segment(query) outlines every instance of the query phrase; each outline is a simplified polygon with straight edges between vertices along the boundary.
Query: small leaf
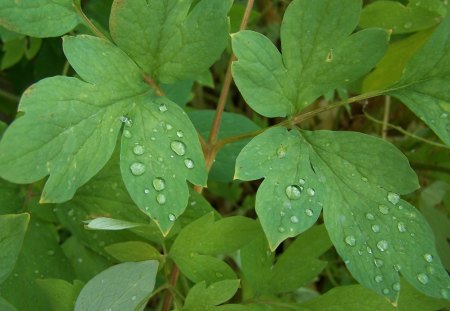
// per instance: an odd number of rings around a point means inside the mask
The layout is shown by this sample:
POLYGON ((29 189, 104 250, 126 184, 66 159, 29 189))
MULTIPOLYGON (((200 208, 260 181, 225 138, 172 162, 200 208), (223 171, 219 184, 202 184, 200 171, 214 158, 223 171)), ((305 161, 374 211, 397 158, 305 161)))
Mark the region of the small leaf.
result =
POLYGON ((450 145, 450 92, 446 92, 450 81, 450 17, 446 17, 442 22, 425 45, 419 51, 408 63, 401 78, 388 92, 388 94, 396 97, 401 101, 419 117, 423 121, 448 145, 450 145))
POLYGON ((154 288, 158 264, 156 261, 145 261, 143 262, 133 263, 129 262, 120 264, 112 267, 102 272, 96 276, 85 285, 77 299, 74 311, 123 310, 134 310, 143 304, 147 300, 154 288))
POLYGON ((114 219, 110 218, 100 217, 101 218, 97 218, 90 220, 86 221, 86 227, 87 229, 96 230, 112 230, 110 231, 123 230, 137 227, 144 226, 147 224, 135 223, 123 220, 114 219))
POLYGON ((122 262, 138 261, 153 260, 157 260, 161 259, 161 255, 158 250, 151 245, 147 243, 136 241, 127 241, 129 242, 115 243, 104 248, 112 256, 122 262))
POLYGON ((76 12, 72 0, 60 0, 56 1, 50 0, 24 0, 20 1, 14 0, 3 0, 0 4, 0 24, 10 30, 30 36, 35 37, 54 37, 62 35, 73 29, 80 21, 79 17, 76 12))
POLYGON ((212 284, 207 287, 205 282, 201 282, 195 285, 189 292, 186 298, 185 303, 183 307, 183 311, 200 311, 219 310, 223 309, 214 307, 225 302, 233 297, 239 287, 239 280, 225 280, 212 284))
POLYGON ((257 112, 268 117, 279 117, 290 116, 308 106, 320 96, 332 90, 344 86, 365 74, 376 64, 386 51, 387 45, 387 33, 378 29, 370 29, 351 34, 356 27, 361 9, 362 1, 344 0, 332 0, 314 1, 296 0, 291 2, 285 14, 281 29, 282 56, 269 39, 258 33, 250 31, 242 31, 232 36, 233 50, 239 60, 233 63, 233 75, 237 85, 247 103, 257 112))

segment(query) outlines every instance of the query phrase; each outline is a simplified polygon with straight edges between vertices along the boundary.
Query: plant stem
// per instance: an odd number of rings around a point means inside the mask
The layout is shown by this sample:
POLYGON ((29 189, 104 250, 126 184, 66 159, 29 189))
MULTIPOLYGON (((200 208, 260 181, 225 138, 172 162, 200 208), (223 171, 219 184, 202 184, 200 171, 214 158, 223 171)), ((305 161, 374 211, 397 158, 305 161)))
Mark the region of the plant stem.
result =
POLYGON ((2 97, 9 100, 14 102, 18 102, 20 101, 20 97, 11 93, 7 91, 3 90, 0 89, 0 97, 2 97))
POLYGON ((82 18, 85 23, 94 34, 100 38, 110 41, 109 40, 95 25, 94 25, 90 19, 86 16, 82 10, 81 5, 82 4, 78 5, 74 3, 73 5, 78 15, 82 18))
POLYGON ((158 97, 159 95, 160 97, 165 95, 164 93, 158 84, 150 77, 144 74, 143 78, 146 83, 152 87, 158 97))
MULTIPOLYGON (((163 307, 162 305, 162 311, 169 311, 171 307, 173 298, 172 294, 170 290, 167 290, 164 297, 163 307)), ((169 279, 170 285, 170 286, 175 287, 178 280, 179 272, 179 268, 174 264, 173 268, 170 275, 170 281, 169 279)))
POLYGON ((391 96, 387 95, 386 94, 385 99, 384 114, 382 126, 382 131, 381 135, 383 139, 386 139, 387 137, 388 125, 390 112, 391 100, 391 96))

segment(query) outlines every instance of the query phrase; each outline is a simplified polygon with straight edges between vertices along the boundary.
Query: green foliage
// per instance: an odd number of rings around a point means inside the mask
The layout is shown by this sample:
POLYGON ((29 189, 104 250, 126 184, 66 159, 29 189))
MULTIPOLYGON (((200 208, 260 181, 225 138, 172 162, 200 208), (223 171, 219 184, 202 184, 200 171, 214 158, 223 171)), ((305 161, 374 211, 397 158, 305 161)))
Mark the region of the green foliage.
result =
POLYGON ((72 310, 177 311, 394 310, 447 310, 450 306, 450 249, 448 244, 450 205, 450 94, 450 21, 447 1, 435 0, 386 1, 324 0, 254 1, 213 0, 114 0, 102 1, 56 0, 1 0, 0 7, 1 70, 0 107, 0 311, 67 311, 72 310))

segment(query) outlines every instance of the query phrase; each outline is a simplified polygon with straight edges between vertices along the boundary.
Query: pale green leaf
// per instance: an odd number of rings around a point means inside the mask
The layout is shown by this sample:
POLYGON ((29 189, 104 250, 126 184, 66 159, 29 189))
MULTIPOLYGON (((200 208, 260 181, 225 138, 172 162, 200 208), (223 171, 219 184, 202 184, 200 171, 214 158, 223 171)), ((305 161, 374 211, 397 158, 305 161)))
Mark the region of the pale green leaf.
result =
POLYGON ((22 247, 22 245, 25 235, 30 217, 29 214, 20 214, 18 215, 6 215, 0 216, 0 250, 1 248, 0 257, 0 284, 5 281, 13 270, 17 259, 22 247))
POLYGON ((195 285, 189 292, 186 298, 182 311, 199 311, 222 310, 221 308, 214 307, 225 302, 233 297, 239 287, 239 280, 224 280, 207 286, 206 282, 201 282, 195 285))
POLYGON ((82 282, 75 280, 73 285, 65 280, 55 279, 38 279, 36 281, 39 286, 47 297, 50 303, 49 307, 54 311, 73 311, 75 304, 76 299, 83 286, 82 282))
POLYGON ((158 265, 157 261, 145 261, 143 262, 133 263, 129 262, 120 264, 112 267, 102 272, 96 276, 85 285, 77 299, 74 311, 122 310, 134 310, 146 301, 152 292, 155 285, 155 281, 158 265))
POLYGON ((121 262, 134 261, 157 260, 161 259, 161 255, 159 251, 151 245, 147 243, 143 242, 135 241, 129 241, 127 242, 117 243, 105 247, 105 250, 112 256, 121 262))
POLYGON ((357 25, 362 5, 362 1, 346 0, 327 0, 321 1, 295 0, 288 6, 281 28, 282 55, 266 36, 250 31, 242 31, 232 36, 233 50, 239 60, 233 64, 233 75, 237 85, 247 103, 257 112, 268 117, 282 117, 292 115, 306 107, 322 95, 337 88, 342 87, 359 78, 370 70, 385 53, 387 46, 387 33, 378 29, 370 29, 352 34, 357 25))
POLYGON ((91 220, 87 220, 86 223, 86 227, 87 229, 96 230, 108 230, 113 231, 122 230, 143 226, 147 225, 146 224, 130 222, 128 221, 110 218, 102 217, 98 218, 96 218, 91 220))
POLYGON ((12 31, 35 37, 54 37, 62 35, 73 29, 80 21, 79 17, 76 12, 72 0, 2 0, 0 3, 0 25, 12 31))
POLYGON ((151 76, 156 80, 166 83, 171 83, 189 78, 194 78, 209 68, 219 57, 226 45, 228 37, 228 27, 227 14, 232 2, 231 0, 203 0, 190 10, 192 0, 154 0, 124 1, 116 0, 113 4, 110 21, 111 34, 115 42, 125 51, 151 76))
POLYGON ((408 63, 400 80, 389 90, 389 94, 398 98, 435 132, 447 145, 450 145, 450 92, 448 92, 448 86, 450 83, 450 17, 447 17, 435 31, 428 41, 408 63))

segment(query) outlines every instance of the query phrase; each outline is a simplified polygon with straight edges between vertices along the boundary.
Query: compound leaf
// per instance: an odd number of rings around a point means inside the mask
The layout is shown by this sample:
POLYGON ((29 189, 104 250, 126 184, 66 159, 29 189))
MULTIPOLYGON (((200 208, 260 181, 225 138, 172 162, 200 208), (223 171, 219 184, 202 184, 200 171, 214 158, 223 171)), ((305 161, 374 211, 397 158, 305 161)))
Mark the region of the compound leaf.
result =
POLYGON ((256 208, 272 250, 284 240, 305 230, 313 224, 323 206, 325 224, 336 250, 344 259, 349 270, 359 282, 393 301, 397 300, 400 289, 399 272, 417 289, 432 297, 448 297, 449 279, 437 255, 431 230, 423 217, 412 205, 400 199, 400 194, 406 194, 418 188, 417 177, 406 159, 395 147, 380 139, 357 133, 321 131, 312 132, 293 130, 288 132, 285 128, 273 128, 255 138, 243 150, 237 161, 237 177, 246 180, 265 178, 258 191, 256 199, 256 208))
POLYGON ((357 25, 362 5, 362 1, 346 0, 327 0, 321 1, 295 0, 288 6, 281 28, 282 55, 266 36, 250 31, 242 31, 232 36, 233 50, 239 60, 233 64, 233 75, 237 85, 247 103, 257 112, 268 117, 281 117, 292 115, 306 107, 320 96, 330 91, 343 86, 367 73, 385 53, 387 46, 387 32, 377 29, 368 29, 351 35, 357 25))
POLYGON ((13 31, 35 37, 54 37, 62 35, 68 32, 78 24, 80 20, 74 8, 73 0, 23 0, 19 1, 15 0, 2 0, 0 3, 0 24, 6 28, 13 31))
POLYGON ((116 0, 113 4, 110 21, 111 34, 115 42, 134 59, 150 76, 164 83, 171 83, 189 78, 194 78, 208 69, 219 57, 226 45, 228 37, 228 25, 227 14, 232 4, 231 0, 202 0, 190 10, 192 0, 152 0, 148 1, 142 0, 132 1, 116 0))
POLYGON ((408 63, 401 78, 391 89, 388 94, 396 97, 401 101, 419 117, 423 121, 448 145, 450 145, 450 92, 448 92, 448 86, 450 83, 450 17, 447 17, 435 31, 428 41, 408 63))

